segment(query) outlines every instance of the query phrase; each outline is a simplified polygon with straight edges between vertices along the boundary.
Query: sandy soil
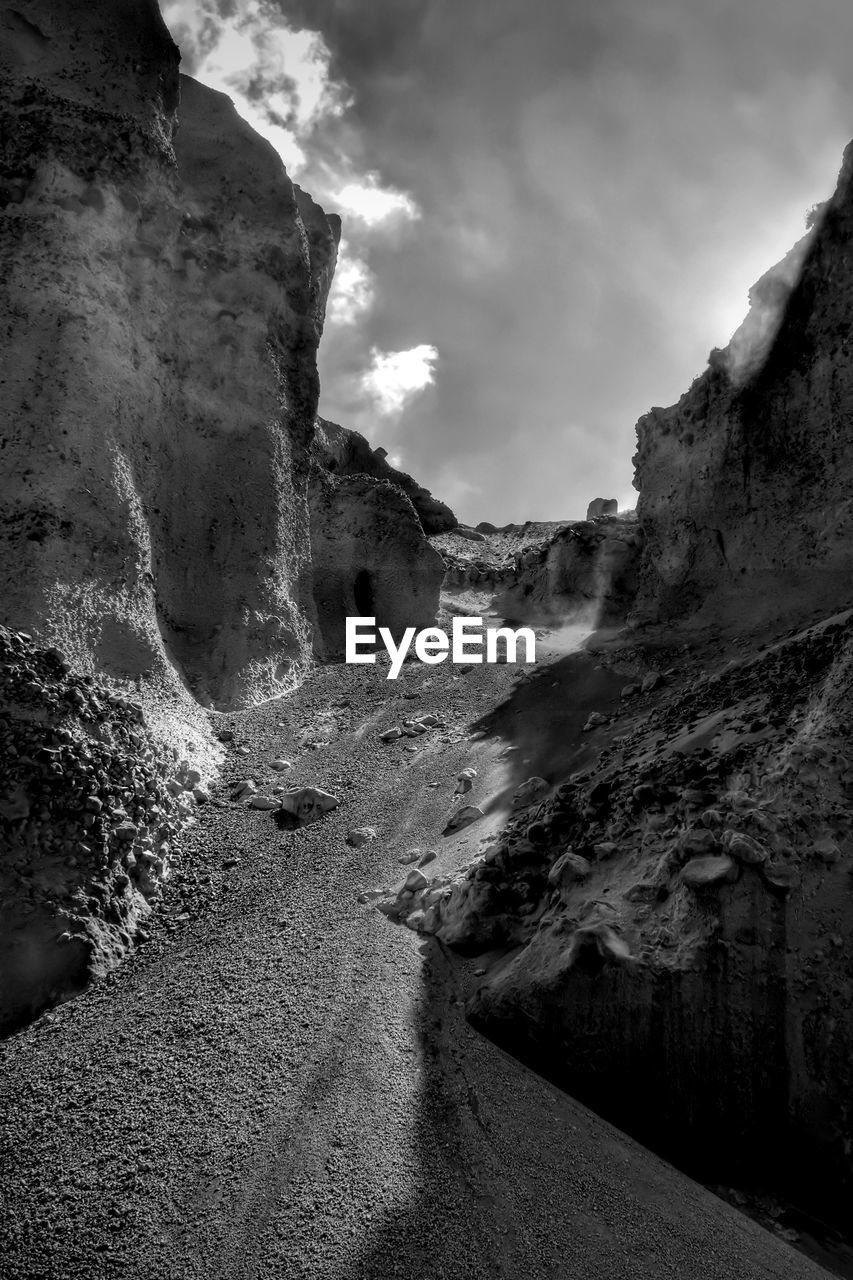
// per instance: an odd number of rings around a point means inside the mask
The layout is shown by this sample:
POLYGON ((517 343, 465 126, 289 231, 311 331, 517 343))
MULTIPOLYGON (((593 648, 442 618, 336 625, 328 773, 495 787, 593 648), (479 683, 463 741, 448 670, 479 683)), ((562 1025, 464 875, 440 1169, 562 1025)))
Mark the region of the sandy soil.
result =
POLYGON ((235 730, 221 787, 188 837, 147 946, 110 978, 3 1045, 0 1276, 5 1280, 282 1277, 307 1280, 528 1278, 815 1280, 826 1272, 544 1082, 466 1027, 461 1005, 477 982, 477 962, 456 959, 356 900, 363 891, 397 884, 407 873, 397 860, 412 848, 437 850, 431 874, 466 864, 501 822, 510 788, 533 772, 556 778, 592 748, 560 727, 568 704, 573 722, 618 693, 622 677, 565 653, 573 639, 564 635, 533 676, 503 665, 471 671, 407 665, 397 683, 386 682, 383 667, 321 667, 296 695, 215 723, 235 730), (229 798, 234 782, 250 777, 267 787, 281 780, 268 765, 278 755, 293 762, 289 785, 316 784, 340 796, 341 807, 313 827, 291 833, 229 798), (487 802, 484 822, 443 839, 457 771, 470 765, 480 774, 467 802, 487 802), (383 746, 377 731, 429 710, 444 716, 449 729, 383 746), (349 828, 375 826, 379 838, 356 851, 344 842, 349 828), (528 701, 538 708, 538 729, 522 714, 528 701))

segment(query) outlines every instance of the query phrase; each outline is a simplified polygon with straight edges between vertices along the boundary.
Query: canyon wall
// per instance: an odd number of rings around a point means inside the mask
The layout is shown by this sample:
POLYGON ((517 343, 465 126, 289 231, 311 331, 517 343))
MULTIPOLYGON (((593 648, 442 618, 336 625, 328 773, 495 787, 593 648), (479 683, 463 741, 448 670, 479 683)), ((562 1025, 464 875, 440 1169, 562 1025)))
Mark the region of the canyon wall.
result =
POLYGON ((635 485, 639 490, 638 515, 646 537, 636 615, 639 620, 665 619, 702 611, 707 616, 739 618, 836 606, 853 567, 853 510, 851 458, 853 439, 853 366, 850 359, 850 303, 853 296, 853 190, 853 151, 848 147, 835 194, 822 209, 816 227, 752 290, 750 315, 725 350, 712 352, 709 366, 674 407, 653 410, 639 421, 635 485))
POLYGON ((2 225, 4 455, 0 565, 3 620, 57 644, 80 670, 161 681, 163 687, 215 706, 244 704, 286 690, 309 653, 310 549, 307 504, 308 455, 318 394, 315 358, 340 227, 292 184, 274 150, 239 119, 229 99, 178 74, 178 54, 153 1, 99 5, 21 3, 3 8, 4 136, 2 225))
MULTIPOLYGON (((229 98, 179 75, 179 54, 153 0, 0 1, 0 123, 5 141, 0 166, 0 456, 0 885, 3 889, 0 1027, 13 1026, 115 964, 131 944, 169 869, 170 842, 206 792, 196 784, 218 764, 207 711, 249 705, 291 689, 316 655, 335 656, 362 571, 383 619, 424 625, 435 618, 442 567, 407 496, 381 478, 336 479, 324 472, 313 448, 319 388, 316 359, 341 226, 290 180, 275 150, 238 116, 229 98)), ((430 498, 437 519, 453 517, 430 498)))

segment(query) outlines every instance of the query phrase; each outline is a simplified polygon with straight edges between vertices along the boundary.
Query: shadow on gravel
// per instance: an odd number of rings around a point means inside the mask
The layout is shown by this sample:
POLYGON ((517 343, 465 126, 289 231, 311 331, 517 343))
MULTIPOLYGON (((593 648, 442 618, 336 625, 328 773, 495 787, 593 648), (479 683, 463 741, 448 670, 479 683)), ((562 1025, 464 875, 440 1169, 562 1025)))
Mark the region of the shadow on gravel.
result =
MULTIPOLYGON (((369 1235, 351 1269, 341 1274, 340 1280, 385 1280, 405 1276, 417 1280, 488 1280, 517 1274, 514 1269, 506 1270, 517 1229, 513 1205, 504 1204, 498 1213, 495 1172, 486 1165, 486 1157, 495 1158, 489 1120, 482 1112, 477 1086, 479 1081, 462 1038, 463 1017, 453 965, 439 942, 426 938, 423 983, 418 1011, 418 1039, 422 1077, 412 1137, 420 1168, 405 1171, 418 1188, 415 1196, 386 1217, 369 1235)), ((572 1269, 538 1269, 535 1275, 556 1280, 576 1274, 572 1269)), ((542 1258, 548 1250, 548 1242, 542 1241, 542 1258)), ((518 1190, 530 1192, 521 1179, 518 1190)))
POLYGON ((588 768, 601 750, 601 733, 583 733, 583 727, 592 711, 610 715, 618 703, 627 678, 598 665, 597 654, 582 651, 570 654, 554 663, 540 667, 518 685, 508 699, 470 726, 490 738, 500 739, 514 749, 507 758, 508 780, 504 790, 491 798, 488 808, 507 807, 512 793, 521 782, 536 774, 555 785, 571 773, 588 768))

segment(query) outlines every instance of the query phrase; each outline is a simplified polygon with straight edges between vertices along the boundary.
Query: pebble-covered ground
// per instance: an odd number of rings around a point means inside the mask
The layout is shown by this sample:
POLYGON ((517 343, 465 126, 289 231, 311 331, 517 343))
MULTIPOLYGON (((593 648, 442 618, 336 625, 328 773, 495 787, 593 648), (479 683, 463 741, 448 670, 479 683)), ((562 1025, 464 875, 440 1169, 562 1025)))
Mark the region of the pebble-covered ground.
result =
POLYGON ((183 840, 146 944, 108 978, 4 1043, 0 1084, 0 1277, 4 1280, 203 1280, 274 1277, 284 1280, 476 1280, 583 1277, 587 1280, 816 1280, 826 1272, 598 1119, 477 1035, 464 1023, 462 1004, 477 983, 476 962, 450 957, 437 942, 391 922, 360 896, 401 884, 413 855, 435 850, 430 875, 467 864, 505 818, 499 801, 535 762, 536 734, 508 756, 501 736, 469 730, 526 678, 511 666, 459 669, 408 664, 396 684, 385 680, 383 667, 319 668, 296 695, 239 715, 214 717, 216 730, 231 737, 223 779, 183 840), (273 812, 230 798, 250 778, 262 795, 281 785, 320 787, 341 801, 320 822, 294 831, 279 826, 273 812), (447 815, 462 803, 484 803, 486 818, 446 838, 447 815), (379 732, 432 712, 440 723, 426 732, 382 743, 379 732), (478 770, 473 790, 454 802, 457 775, 466 768, 478 770), (368 826, 377 834, 357 848, 346 842, 348 832, 368 826))

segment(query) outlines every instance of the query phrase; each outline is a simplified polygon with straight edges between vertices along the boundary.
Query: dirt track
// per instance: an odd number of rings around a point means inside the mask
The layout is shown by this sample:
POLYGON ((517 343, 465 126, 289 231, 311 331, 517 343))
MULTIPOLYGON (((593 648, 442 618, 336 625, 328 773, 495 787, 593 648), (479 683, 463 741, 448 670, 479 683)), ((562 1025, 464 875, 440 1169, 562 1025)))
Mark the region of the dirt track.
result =
MULTIPOLYGON (((468 675, 409 664, 394 685, 377 668, 321 668, 295 697, 226 719, 251 755, 231 755, 225 783, 189 838, 149 943, 110 980, 10 1040, 3 1049, 0 1221, 5 1224, 0 1266, 2 1280, 75 1277, 356 1280, 404 1275, 417 1280, 538 1277, 807 1280, 827 1274, 501 1053, 464 1024, 461 999, 475 985, 477 961, 460 961, 356 901, 359 892, 403 879, 397 858, 410 847, 437 849, 436 872, 468 861, 501 818, 498 801, 482 823, 444 841, 441 834, 458 768, 473 764, 480 774, 471 801, 501 796, 523 774, 563 770, 588 744, 576 734, 585 707, 577 681, 595 660, 564 657, 522 684, 511 667, 476 669, 468 675), (228 802, 228 781, 246 777, 273 784, 268 762, 280 753, 295 763, 287 782, 323 785, 341 797, 341 807, 312 829, 283 833, 270 815, 228 802), (383 747, 376 730, 426 710, 446 716, 450 731, 383 747), (363 823, 377 827, 379 839, 357 851, 345 845, 345 831, 363 823), (552 733, 526 731, 529 701, 549 710, 552 733), (466 728, 500 705, 490 735, 468 742, 466 728), (561 706, 570 707, 571 728, 559 731, 561 706), (520 749, 504 758, 508 738, 520 749)), ((621 681, 598 672, 595 699, 614 697, 621 681)))

